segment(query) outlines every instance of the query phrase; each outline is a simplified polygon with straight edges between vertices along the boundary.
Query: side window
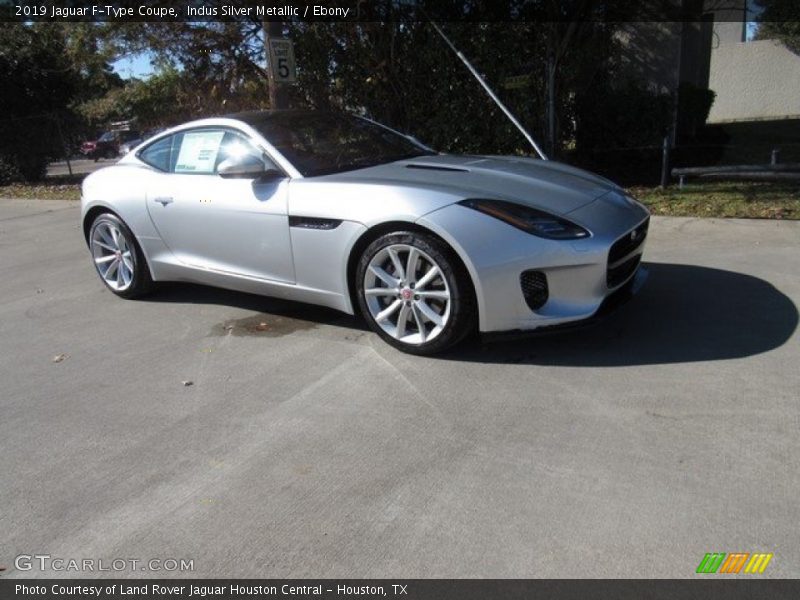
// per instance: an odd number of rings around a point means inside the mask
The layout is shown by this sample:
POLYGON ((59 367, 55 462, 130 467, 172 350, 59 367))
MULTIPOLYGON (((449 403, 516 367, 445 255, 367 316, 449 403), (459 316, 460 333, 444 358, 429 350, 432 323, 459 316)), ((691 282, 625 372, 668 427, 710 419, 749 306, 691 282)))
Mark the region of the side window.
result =
POLYGON ((174 168, 174 173, 193 174, 212 174, 215 169, 225 131, 209 129, 184 132, 179 146, 177 150, 177 157, 174 168))
POLYGON ((162 171, 170 171, 171 165, 171 153, 173 142, 173 136, 168 136, 150 145, 139 153, 139 158, 144 162, 162 171))
POLYGON ((271 161, 268 161, 261 150, 256 147, 245 137, 238 133, 227 131, 223 137, 215 166, 215 173, 222 162, 230 158, 238 158, 251 157, 262 162, 267 163, 268 166, 272 167, 271 161))
POLYGON ((227 130, 215 129, 203 129, 178 133, 162 139, 150 145, 140 152, 139 158, 146 163, 162 171, 180 174, 215 174, 220 164, 229 158, 252 157, 266 164, 267 168, 279 169, 243 134, 227 130))

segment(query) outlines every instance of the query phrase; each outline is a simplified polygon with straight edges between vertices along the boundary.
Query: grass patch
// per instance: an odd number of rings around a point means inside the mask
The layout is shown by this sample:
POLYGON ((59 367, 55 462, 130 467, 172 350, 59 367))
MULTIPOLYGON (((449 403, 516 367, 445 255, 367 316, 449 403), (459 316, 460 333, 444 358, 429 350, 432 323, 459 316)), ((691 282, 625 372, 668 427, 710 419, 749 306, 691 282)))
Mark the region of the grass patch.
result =
POLYGON ((715 182, 686 184, 680 191, 676 184, 666 189, 637 187, 630 188, 630 192, 642 202, 656 215, 737 218, 800 219, 800 185, 793 183, 765 182, 715 182))
POLYGON ((0 186, 0 198, 17 198, 32 199, 55 200, 80 200, 80 184, 11 184, 13 185, 0 186))

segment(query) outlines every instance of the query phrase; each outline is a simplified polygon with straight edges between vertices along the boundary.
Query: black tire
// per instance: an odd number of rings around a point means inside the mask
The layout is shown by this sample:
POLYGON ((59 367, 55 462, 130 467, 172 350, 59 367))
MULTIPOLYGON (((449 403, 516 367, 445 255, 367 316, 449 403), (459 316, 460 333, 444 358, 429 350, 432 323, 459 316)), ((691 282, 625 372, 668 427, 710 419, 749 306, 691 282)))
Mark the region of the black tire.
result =
POLYGON ((94 264, 98 275, 109 290, 117 296, 128 299, 133 299, 144 296, 152 291, 154 284, 144 255, 135 237, 125 223, 115 215, 111 213, 101 213, 94 220, 90 229, 88 241, 94 264), (115 289, 106 279, 96 259, 99 252, 105 252, 105 256, 112 256, 112 252, 104 248, 96 248, 94 241, 96 234, 99 235, 99 228, 103 228, 108 226, 116 228, 120 235, 124 236, 125 244, 130 250, 130 257, 132 264, 132 276, 129 283, 122 289, 115 289))
MULTIPOLYGON (((385 341, 399 350, 416 355, 431 355, 439 353, 456 344, 476 330, 476 301, 470 278, 463 265, 452 249, 439 239, 426 233, 407 231, 398 231, 383 235, 372 242, 364 251, 357 265, 355 287, 359 307, 370 328, 374 331, 385 341), (387 248, 398 245, 414 247, 432 259, 438 267, 449 291, 449 318, 432 339, 422 343, 407 343, 386 332, 372 315, 365 292, 365 278, 371 261, 387 248)), ((414 302, 415 297, 405 303, 408 307, 414 302)), ((420 328, 413 324, 413 319, 408 317, 413 327, 420 328)), ((390 296, 386 303, 394 302, 390 296)))

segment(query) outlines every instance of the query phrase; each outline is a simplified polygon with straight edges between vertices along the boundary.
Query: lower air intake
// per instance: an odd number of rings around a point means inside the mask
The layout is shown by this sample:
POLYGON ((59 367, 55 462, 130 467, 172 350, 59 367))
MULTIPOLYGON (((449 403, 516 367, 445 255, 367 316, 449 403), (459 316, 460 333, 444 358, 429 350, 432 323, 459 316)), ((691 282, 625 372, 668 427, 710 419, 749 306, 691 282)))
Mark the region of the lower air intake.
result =
POLYGON ((538 310, 547 302, 549 295, 548 285, 546 275, 540 271, 529 270, 522 273, 520 277, 520 282, 523 295, 528 306, 533 310, 538 310))

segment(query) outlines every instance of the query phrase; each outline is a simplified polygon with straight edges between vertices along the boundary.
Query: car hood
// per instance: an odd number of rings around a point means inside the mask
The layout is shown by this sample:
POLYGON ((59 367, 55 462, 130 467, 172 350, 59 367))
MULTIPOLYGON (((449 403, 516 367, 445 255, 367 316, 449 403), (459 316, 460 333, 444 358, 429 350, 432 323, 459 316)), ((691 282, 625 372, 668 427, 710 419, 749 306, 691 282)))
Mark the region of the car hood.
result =
POLYGON ((563 215, 589 203, 610 191, 620 189, 615 184, 599 176, 561 163, 520 157, 435 155, 420 157, 328 176, 322 178, 330 181, 375 183, 448 190, 466 198, 495 198, 509 200, 563 215))

